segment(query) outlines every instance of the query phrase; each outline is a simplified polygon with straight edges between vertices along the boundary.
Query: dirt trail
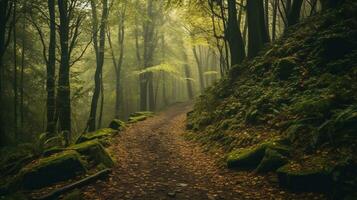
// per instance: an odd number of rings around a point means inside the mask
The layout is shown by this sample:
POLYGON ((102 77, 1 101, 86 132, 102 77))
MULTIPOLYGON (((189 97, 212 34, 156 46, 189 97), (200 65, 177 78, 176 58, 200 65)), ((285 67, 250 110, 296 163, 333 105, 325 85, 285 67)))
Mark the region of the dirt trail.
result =
POLYGON ((190 109, 190 105, 186 104, 177 104, 151 118, 141 122, 131 125, 115 139, 110 151, 112 151, 117 162, 110 177, 106 180, 99 181, 82 189, 84 199, 90 199, 113 200, 119 199, 128 200, 160 200, 168 199, 203 200, 217 200, 222 199, 226 200, 243 199, 318 199, 322 198, 312 194, 290 194, 281 190, 277 186, 276 179, 273 175, 267 176, 259 176, 246 172, 242 172, 230 171, 217 165, 216 160, 205 153, 199 145, 185 140, 183 137, 186 113, 190 109))

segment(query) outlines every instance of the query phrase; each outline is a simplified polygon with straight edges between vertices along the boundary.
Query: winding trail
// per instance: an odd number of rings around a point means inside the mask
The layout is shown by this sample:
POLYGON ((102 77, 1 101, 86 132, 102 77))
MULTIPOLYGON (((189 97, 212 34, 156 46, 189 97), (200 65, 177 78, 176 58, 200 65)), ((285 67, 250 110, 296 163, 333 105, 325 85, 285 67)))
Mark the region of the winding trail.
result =
POLYGON ((203 152, 203 148, 197 144, 184 139, 186 113, 192 108, 188 103, 181 103, 173 106, 151 118, 131 125, 114 139, 113 144, 109 149, 112 153, 117 163, 108 179, 97 182, 82 189, 84 199, 117 200, 162 200, 166 199, 191 200, 207 200, 262 199, 323 199, 323 197, 315 194, 292 194, 279 189, 274 175, 259 176, 248 172, 241 172, 231 171, 217 165, 217 160, 213 156, 203 152))

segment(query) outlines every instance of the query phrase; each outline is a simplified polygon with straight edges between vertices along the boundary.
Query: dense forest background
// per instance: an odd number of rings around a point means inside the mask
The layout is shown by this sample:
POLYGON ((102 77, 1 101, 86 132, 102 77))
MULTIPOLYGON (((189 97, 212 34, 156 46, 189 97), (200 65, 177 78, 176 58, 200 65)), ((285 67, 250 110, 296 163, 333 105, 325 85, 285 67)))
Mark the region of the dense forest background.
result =
POLYGON ((124 119, 132 112, 140 110, 159 110, 172 103, 191 99, 222 76, 226 75, 230 67, 240 63, 246 57, 254 57, 264 44, 276 40, 284 31, 288 27, 326 7, 333 6, 333 1, 302 0, 228 1, 118 1, 104 1, 61 0, 37 1, 1 0, 1 25, 0 29, 1 63, 1 121, 1 145, 33 141, 41 132, 58 133, 65 131, 71 133, 71 139, 86 131, 92 131, 107 124, 114 117, 124 119))
POLYGON ((357 3, 353 0, 49 0, 0 0, 0 195, 1 199, 18 195, 38 199, 54 199, 77 187, 77 198, 111 199, 116 198, 135 199, 139 196, 151 199, 171 198, 194 199, 261 199, 266 196, 275 199, 355 199, 356 174, 357 84, 357 3))

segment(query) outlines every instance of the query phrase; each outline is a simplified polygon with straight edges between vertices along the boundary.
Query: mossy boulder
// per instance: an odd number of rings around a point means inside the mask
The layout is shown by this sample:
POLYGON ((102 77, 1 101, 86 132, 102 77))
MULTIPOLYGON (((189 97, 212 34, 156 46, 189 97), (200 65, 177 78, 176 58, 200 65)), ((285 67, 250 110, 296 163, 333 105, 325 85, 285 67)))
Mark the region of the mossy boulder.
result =
POLYGON ((62 181, 73 178, 79 174, 83 173, 86 171, 84 163, 80 157, 80 154, 72 150, 68 150, 63 152, 53 155, 49 157, 40 159, 24 167, 20 172, 20 177, 21 183, 23 188, 28 189, 35 189, 44 187, 60 181, 62 181))
POLYGON ((113 119, 109 125, 109 128, 120 131, 124 129, 125 127, 125 122, 122 121, 118 119, 113 119))
POLYGON ((333 182, 331 177, 331 173, 333 169, 333 167, 327 164, 320 158, 315 159, 310 161, 303 164, 299 164, 294 162, 291 162, 281 167, 276 171, 278 176, 279 184, 280 186, 291 190, 297 192, 327 192, 332 188, 333 182))
POLYGON ((274 73, 276 77, 277 78, 281 80, 288 80, 297 70, 297 65, 296 61, 294 57, 287 57, 280 59, 274 63, 274 73))
POLYGON ((114 162, 109 154, 101 144, 98 140, 92 140, 74 145, 70 147, 69 148, 76 151, 85 156, 96 165, 100 164, 104 164, 107 167, 112 167, 114 164, 114 162))
POLYGON ((228 168, 232 168, 249 169, 254 169, 260 162, 264 155, 265 151, 265 147, 261 145, 259 145, 259 146, 251 148, 237 150, 232 152, 228 155, 227 162, 227 164, 228 168))
POLYGON ((133 113, 129 116, 128 123, 134 123, 145 120, 149 117, 151 117, 155 114, 152 112, 147 111, 143 111, 141 112, 137 112, 133 113))
POLYGON ((273 171, 282 166, 288 162, 288 158, 280 153, 276 150, 268 148, 265 150, 265 154, 263 158, 256 169, 256 172, 260 173, 265 172, 273 171))
POLYGON ((113 129, 109 128, 104 128, 96 131, 84 134, 83 134, 77 139, 76 144, 82 143, 82 142, 98 139, 108 138, 118 132, 117 131, 113 129))
POLYGON ((270 142, 265 142, 249 148, 237 150, 232 151, 228 156, 227 161, 227 166, 230 168, 250 169, 254 169, 257 167, 264 157, 267 149, 275 150, 277 152, 282 155, 287 155, 289 152, 289 147, 280 143, 279 141, 268 141, 270 142))

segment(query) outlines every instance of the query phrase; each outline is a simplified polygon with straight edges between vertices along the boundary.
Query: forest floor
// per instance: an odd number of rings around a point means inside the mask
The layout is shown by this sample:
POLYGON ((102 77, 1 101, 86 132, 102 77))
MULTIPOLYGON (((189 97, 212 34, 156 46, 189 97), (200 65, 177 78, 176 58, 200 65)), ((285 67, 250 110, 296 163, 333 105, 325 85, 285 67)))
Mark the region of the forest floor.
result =
POLYGON ((326 199, 323 195, 309 193, 295 194, 283 190, 278 187, 277 179, 274 174, 258 175, 251 172, 236 171, 228 170, 218 162, 217 156, 206 152, 199 144, 184 139, 186 114, 192 107, 187 103, 180 103, 169 108, 144 121, 133 124, 115 138, 110 150, 117 164, 108 178, 82 188, 83 199, 117 200, 115 199, 132 200, 161 200, 165 199, 210 200, 259 199, 326 199))

